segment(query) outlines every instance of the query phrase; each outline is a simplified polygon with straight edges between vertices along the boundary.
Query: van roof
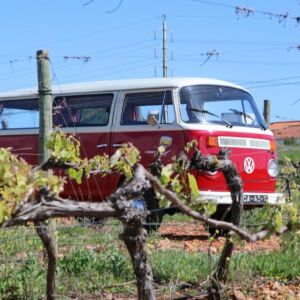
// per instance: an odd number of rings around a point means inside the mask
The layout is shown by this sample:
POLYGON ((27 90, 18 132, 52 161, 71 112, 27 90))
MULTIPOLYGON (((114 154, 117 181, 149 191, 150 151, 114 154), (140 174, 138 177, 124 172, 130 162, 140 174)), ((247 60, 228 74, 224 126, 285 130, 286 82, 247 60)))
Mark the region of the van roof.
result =
MULTIPOLYGON (((171 87, 180 87, 188 85, 219 85, 232 87, 241 89, 246 91, 245 89, 239 86, 232 83, 220 80, 207 78, 191 78, 186 77, 182 78, 157 78, 135 79, 122 80, 104 81, 99 81, 79 83, 65 84, 60 85, 52 86, 52 94, 66 94, 109 91, 122 90, 141 89, 171 87)), ((22 97, 37 97, 38 92, 37 87, 32 88, 16 90, 5 92, 0 93, 0 99, 22 97)))

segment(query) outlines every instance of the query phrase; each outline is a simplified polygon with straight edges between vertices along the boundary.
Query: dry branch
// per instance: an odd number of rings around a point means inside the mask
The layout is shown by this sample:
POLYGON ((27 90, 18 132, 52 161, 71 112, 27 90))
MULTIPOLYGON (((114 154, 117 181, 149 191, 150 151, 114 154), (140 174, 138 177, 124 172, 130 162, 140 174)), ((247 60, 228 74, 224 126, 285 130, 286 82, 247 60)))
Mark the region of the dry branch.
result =
POLYGON ((100 203, 80 202, 69 200, 54 196, 50 196, 45 193, 40 202, 35 203, 29 202, 23 204, 10 220, 6 221, 3 225, 3 227, 8 227, 13 226, 22 225, 30 221, 42 221, 46 220, 50 218, 67 217, 91 217, 100 218, 117 217, 121 214, 115 210, 110 203, 106 202, 100 203))
MULTIPOLYGON (((210 218, 192 209, 188 206, 181 202, 175 193, 168 189, 162 186, 157 178, 147 171, 145 171, 146 176, 148 180, 152 183, 154 187, 158 192, 166 197, 174 206, 178 207, 180 211, 192 217, 209 225, 218 229, 223 229, 235 232, 242 239, 248 242, 255 242, 262 239, 266 238, 270 234, 270 230, 263 230, 257 233, 253 234, 244 229, 240 228, 229 222, 221 221, 210 218)), ((292 227, 289 225, 285 225, 280 228, 277 232, 278 235, 282 234, 287 231, 292 227)))

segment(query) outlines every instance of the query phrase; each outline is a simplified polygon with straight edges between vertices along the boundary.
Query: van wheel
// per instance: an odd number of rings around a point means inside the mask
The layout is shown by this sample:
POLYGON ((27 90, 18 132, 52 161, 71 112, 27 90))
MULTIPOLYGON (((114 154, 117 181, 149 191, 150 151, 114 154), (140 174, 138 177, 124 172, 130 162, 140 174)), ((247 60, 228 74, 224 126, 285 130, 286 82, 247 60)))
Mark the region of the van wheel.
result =
POLYGON ((144 196, 146 203, 147 208, 150 212, 150 216, 149 214, 146 219, 146 223, 144 226, 148 233, 153 231, 157 231, 160 227, 163 217, 164 214, 162 210, 160 210, 159 203, 159 198, 158 200, 153 189, 149 189, 144 195, 144 196))
MULTIPOLYGON (((231 221, 231 211, 229 206, 222 206, 220 204, 217 208, 216 212, 209 217, 216 220, 217 220, 229 222, 231 221)), ((229 231, 228 230, 222 229, 220 230, 207 224, 205 224, 205 228, 211 236, 225 236, 227 235, 229 231)))

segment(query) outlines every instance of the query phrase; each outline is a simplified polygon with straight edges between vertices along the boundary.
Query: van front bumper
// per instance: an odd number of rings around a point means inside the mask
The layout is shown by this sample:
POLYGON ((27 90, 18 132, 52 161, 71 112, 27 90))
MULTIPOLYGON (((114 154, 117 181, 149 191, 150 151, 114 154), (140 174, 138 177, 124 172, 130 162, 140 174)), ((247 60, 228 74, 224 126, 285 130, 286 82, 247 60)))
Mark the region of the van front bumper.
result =
MULTIPOLYGON (((246 207, 248 205, 255 206, 259 206, 267 204, 272 205, 279 205, 285 203, 285 199, 283 194, 279 193, 249 193, 245 192, 244 194, 243 192, 243 203, 246 207)), ((223 204, 228 205, 232 204, 232 201, 231 196, 229 192, 220 192, 204 191, 200 191, 200 196, 201 196, 203 200, 211 202, 218 204, 223 204)))

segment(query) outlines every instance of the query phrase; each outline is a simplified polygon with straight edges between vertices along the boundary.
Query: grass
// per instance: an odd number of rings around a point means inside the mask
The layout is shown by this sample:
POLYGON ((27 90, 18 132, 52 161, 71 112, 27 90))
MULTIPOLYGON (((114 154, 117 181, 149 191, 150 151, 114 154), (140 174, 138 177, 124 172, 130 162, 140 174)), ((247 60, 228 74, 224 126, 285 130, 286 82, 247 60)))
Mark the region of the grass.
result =
MULTIPOLYGON (((58 236, 60 253, 62 253, 58 260, 57 281, 57 294, 72 297, 72 295, 100 295, 101 290, 109 286, 134 280, 130 259, 124 246, 117 238, 121 228, 118 222, 111 222, 103 227, 59 226, 58 236)), ((16 229, 6 229, 0 230, 0 240, 1 244, 0 251, 0 299, 43 299, 45 288, 45 264, 42 253, 42 246, 32 227, 21 227, 16 229)), ((230 280, 237 283, 242 284, 256 275, 283 280, 291 280, 300 276, 300 262, 299 239, 291 243, 285 243, 286 247, 280 252, 242 253, 235 254, 232 259, 230 271, 230 280)), ((150 250, 149 261, 152 267, 155 282, 161 285, 167 285, 174 281, 185 282, 193 285, 204 281, 214 267, 218 257, 214 255, 210 259, 206 253, 190 253, 179 250, 154 251, 150 250)), ((131 294, 135 291, 135 285, 112 287, 109 292, 119 292, 131 294)), ((155 238, 159 238, 156 233, 155 238)))
POLYGON ((286 157, 294 161, 300 161, 300 145, 288 145, 290 146, 280 145, 282 146, 278 147, 278 151, 277 149, 279 159, 282 160, 286 157))

